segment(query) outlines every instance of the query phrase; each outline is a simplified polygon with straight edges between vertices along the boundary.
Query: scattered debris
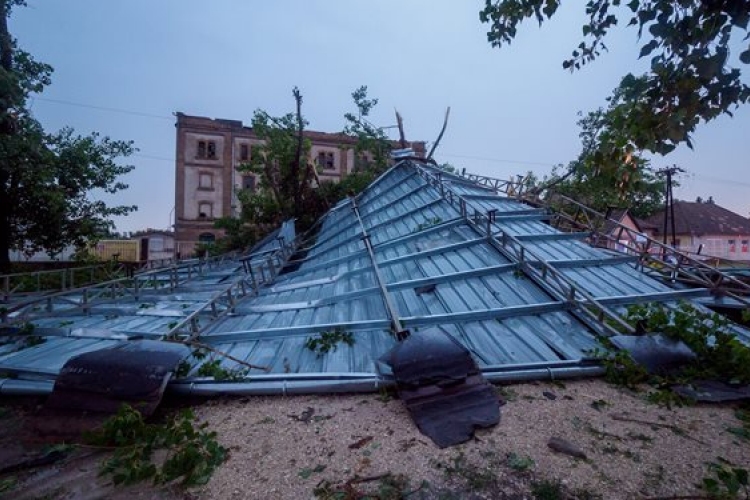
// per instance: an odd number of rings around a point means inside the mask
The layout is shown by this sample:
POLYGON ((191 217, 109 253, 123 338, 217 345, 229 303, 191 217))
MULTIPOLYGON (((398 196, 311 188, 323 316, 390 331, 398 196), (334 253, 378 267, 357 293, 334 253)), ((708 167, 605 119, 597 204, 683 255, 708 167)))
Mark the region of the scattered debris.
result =
POLYGON ((685 430, 673 424, 669 424, 660 422, 649 421, 638 419, 616 414, 609 415, 614 420, 637 423, 649 426, 653 428, 666 428, 679 435, 707 446, 709 444, 692 436, 685 430))
POLYGON ((348 448, 351 449, 359 449, 371 442, 373 440, 373 436, 366 436, 349 445, 348 448))
POLYGON ((315 409, 311 407, 307 407, 307 409, 303 411, 300 415, 287 415, 292 419, 301 422, 305 423, 309 423, 315 413, 315 409))
POLYGON ((190 352, 186 346, 166 342, 143 340, 134 340, 116 347, 86 353, 76 356, 66 362, 56 380, 54 388, 46 403, 48 409, 75 411, 85 411, 108 414, 115 414, 124 402, 136 406, 141 413, 147 416, 154 412, 160 401, 167 384, 180 363, 190 352))
POLYGON ((549 440, 547 444, 549 448, 557 452, 581 459, 585 460, 587 457, 583 450, 574 444, 562 438, 553 436, 549 440))
POLYGON ((694 380, 689 384, 672 386, 671 389, 679 395, 686 398, 696 401, 707 402, 728 402, 750 400, 750 386, 746 385, 732 385, 717 381, 701 380, 694 380))
POLYGON ((683 341, 671 338, 659 333, 646 335, 636 336, 619 335, 608 338, 616 347, 628 351, 633 360, 641 365, 651 374, 667 374, 695 360, 697 356, 683 341))
POLYGON ((500 414, 498 398, 492 386, 485 380, 468 350, 437 327, 412 333, 408 338, 396 345, 387 358, 396 379, 399 394, 420 430, 442 448, 464 442, 471 438, 475 429, 493 426, 499 422, 500 414))

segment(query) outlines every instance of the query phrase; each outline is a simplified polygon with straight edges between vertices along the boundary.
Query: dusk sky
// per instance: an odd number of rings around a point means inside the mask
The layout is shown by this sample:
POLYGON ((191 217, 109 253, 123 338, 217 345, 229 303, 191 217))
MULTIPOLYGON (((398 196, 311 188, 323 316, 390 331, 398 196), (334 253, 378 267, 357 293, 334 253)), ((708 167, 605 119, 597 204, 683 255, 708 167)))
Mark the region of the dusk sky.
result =
MULTIPOLYGON (((137 167, 125 180, 131 187, 108 201, 139 205, 139 212, 116 220, 118 231, 168 227, 174 202, 175 112, 248 122, 258 107, 276 115, 293 111, 292 87, 298 86, 303 94, 303 113, 313 130, 341 132, 345 113, 354 109, 350 93, 360 85, 368 85, 370 96, 380 99, 371 121, 384 127, 395 123, 394 106, 403 115, 408 140, 435 141, 447 106, 451 106, 451 119, 435 158, 471 172, 505 179, 530 170, 542 176, 556 164, 572 161, 580 151, 578 114, 605 105, 605 99, 626 72, 642 72, 636 29, 619 29, 606 41, 611 51, 575 74, 562 69, 561 63, 580 42, 584 2, 567 2, 555 19, 539 28, 535 22, 525 23, 511 46, 491 49, 478 15, 484 0, 377 1, 313 0, 296 1, 184 0, 28 0, 29 7, 15 9, 8 26, 22 48, 55 68, 52 85, 30 103, 34 114, 49 131, 69 125, 81 134, 96 131, 113 138, 134 140, 140 152, 126 161, 137 167)), ((674 196, 683 200, 712 196, 717 203, 746 216, 750 211, 750 105, 737 110, 733 119, 725 116, 701 127, 694 137, 694 151, 682 148, 668 156, 653 158, 655 168, 676 164, 688 170, 674 196)), ((750 68, 742 67, 746 82, 750 68)))

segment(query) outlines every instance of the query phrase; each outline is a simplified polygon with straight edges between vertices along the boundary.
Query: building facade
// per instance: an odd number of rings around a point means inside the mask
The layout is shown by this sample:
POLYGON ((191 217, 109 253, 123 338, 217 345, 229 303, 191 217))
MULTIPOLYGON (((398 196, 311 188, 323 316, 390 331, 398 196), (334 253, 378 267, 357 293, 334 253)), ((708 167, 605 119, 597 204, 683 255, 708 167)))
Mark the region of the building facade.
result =
MULTIPOLYGON (((699 256, 736 261, 750 261, 750 220, 718 205, 710 198, 706 201, 699 199, 695 202, 674 201, 675 248, 699 256)), ((660 242, 664 237, 664 211, 646 219, 652 228, 649 235, 660 242)), ((667 211, 667 243, 671 244, 671 230, 672 226, 671 211, 667 211)))
MULTIPOLYGON (((238 171, 238 167, 249 160, 252 149, 263 143, 255 135, 250 127, 245 127, 241 121, 191 116, 176 112, 175 224, 175 249, 178 256, 185 257, 192 253, 197 242, 211 242, 223 235, 221 230, 214 228, 214 221, 221 217, 238 216, 241 209, 237 194, 242 189, 256 190, 258 181, 252 173, 238 171)), ((336 182, 353 170, 356 160, 354 148, 356 139, 346 135, 311 131, 306 131, 305 136, 311 144, 309 161, 314 162, 321 182, 330 181, 336 182)), ((417 155, 424 155, 426 145, 422 142, 409 143, 417 155)))
POLYGON ((141 231, 131 234, 130 239, 140 241, 140 262, 164 261, 175 257, 175 241, 173 232, 153 229, 149 229, 141 231))

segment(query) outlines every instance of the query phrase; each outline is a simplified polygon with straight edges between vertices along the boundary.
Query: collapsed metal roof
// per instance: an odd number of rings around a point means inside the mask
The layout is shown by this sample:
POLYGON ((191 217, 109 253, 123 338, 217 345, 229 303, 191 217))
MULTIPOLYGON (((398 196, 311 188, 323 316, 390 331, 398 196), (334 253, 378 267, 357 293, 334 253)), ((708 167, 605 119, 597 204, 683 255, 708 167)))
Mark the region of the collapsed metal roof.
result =
POLYGON ((197 375, 204 360, 195 359, 188 375, 171 381, 172 390, 199 393, 229 392, 251 394, 371 391, 393 382, 392 372, 380 359, 395 345, 398 330, 439 329, 467 348, 488 380, 514 380, 595 375, 602 369, 587 353, 599 345, 595 335, 611 333, 606 320, 621 321, 616 311, 633 303, 709 297, 707 289, 676 290, 638 270, 637 259, 586 244, 587 233, 562 233, 548 224, 550 214, 462 177, 414 160, 402 160, 358 196, 342 201, 321 220, 319 231, 301 244, 290 221, 256 247, 246 259, 194 264, 146 273, 136 280, 94 300, 78 289, 15 310, 15 319, 27 317, 47 342, 20 350, 13 344, 0 347, 0 392, 47 393, 64 362, 77 354, 128 343, 133 338, 165 339, 170 336, 198 341, 230 357, 219 358, 225 368, 243 368, 239 361, 268 369, 251 371, 239 381, 220 381, 197 375), (306 348, 306 341, 322 332, 349 332, 353 341, 321 354, 306 348))

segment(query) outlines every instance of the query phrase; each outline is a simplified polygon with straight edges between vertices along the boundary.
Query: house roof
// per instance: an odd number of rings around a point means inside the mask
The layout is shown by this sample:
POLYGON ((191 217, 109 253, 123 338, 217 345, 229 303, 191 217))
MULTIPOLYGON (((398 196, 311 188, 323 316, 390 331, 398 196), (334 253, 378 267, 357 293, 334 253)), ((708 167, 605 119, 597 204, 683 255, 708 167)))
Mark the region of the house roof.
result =
POLYGON ((147 230, 132 232, 129 239, 139 239, 144 237, 155 236, 159 236, 174 237, 174 232, 166 230, 151 229, 147 229, 147 230))
MULTIPOLYGON (((690 202, 678 200, 674 202, 675 234, 714 235, 725 235, 729 236, 750 235, 750 219, 741 216, 712 202, 690 202)), ((664 211, 651 216, 646 221, 654 226, 657 234, 662 234, 664 225, 664 211)), ((671 212, 667 211, 667 229, 671 232, 671 212)))
POLYGON ((642 231, 641 227, 638 220, 630 215, 628 209, 620 208, 610 208, 606 214, 606 220, 603 233, 608 234, 615 232, 619 226, 614 222, 618 222, 622 224, 626 216, 629 216, 635 225, 635 229, 638 231, 642 231))

